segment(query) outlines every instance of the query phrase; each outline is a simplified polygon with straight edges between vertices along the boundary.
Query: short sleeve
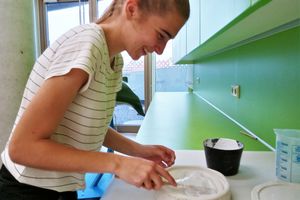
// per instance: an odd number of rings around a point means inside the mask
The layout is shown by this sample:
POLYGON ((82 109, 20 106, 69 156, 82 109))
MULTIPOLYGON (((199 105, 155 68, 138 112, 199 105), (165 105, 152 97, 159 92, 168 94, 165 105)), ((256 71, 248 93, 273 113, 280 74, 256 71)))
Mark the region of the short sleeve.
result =
POLYGON ((46 74, 46 79, 56 76, 60 76, 64 75, 68 73, 73 69, 80 69, 86 72, 89 77, 87 83, 81 88, 80 93, 84 92, 88 87, 95 72, 96 64, 97 59, 99 59, 99 50, 95 44, 100 43, 96 39, 95 32, 91 29, 86 29, 88 30, 83 30, 79 32, 72 30, 68 32, 62 37, 56 41, 60 45, 56 48, 51 60, 51 64, 46 74))

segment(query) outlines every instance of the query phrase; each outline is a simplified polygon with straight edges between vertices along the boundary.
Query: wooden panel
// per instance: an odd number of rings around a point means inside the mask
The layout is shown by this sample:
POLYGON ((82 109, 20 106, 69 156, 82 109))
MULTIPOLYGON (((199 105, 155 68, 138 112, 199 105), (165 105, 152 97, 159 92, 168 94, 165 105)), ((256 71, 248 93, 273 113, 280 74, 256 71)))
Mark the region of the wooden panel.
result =
POLYGON ((173 63, 176 63, 185 56, 187 52, 186 49, 186 25, 184 25, 177 34, 176 38, 173 40, 172 45, 173 54, 172 59, 173 59, 173 63))
POLYGON ((191 52, 194 49, 200 44, 200 1, 198 0, 190 0, 190 8, 191 6, 190 13, 190 17, 188 21, 187 22, 187 34, 186 38, 187 42, 187 53, 191 52))

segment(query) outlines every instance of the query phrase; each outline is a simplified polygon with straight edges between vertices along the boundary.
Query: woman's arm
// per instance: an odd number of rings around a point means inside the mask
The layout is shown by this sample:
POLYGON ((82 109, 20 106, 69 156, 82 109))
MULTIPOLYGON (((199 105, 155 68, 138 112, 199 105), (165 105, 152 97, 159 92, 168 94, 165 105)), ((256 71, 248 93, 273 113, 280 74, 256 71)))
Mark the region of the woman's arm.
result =
POLYGON ((105 146, 119 152, 123 153, 127 155, 135 156, 139 156, 136 154, 138 151, 140 147, 141 149, 141 144, 127 138, 121 134, 119 133, 114 129, 110 127, 109 127, 104 141, 103 144, 105 146))
POLYGON ((163 185, 161 177, 166 178, 171 184, 176 185, 174 180, 169 173, 160 166, 150 161, 139 158, 128 157, 120 155, 108 153, 84 151, 58 143, 50 139, 52 134, 55 130, 67 109, 77 94, 80 89, 86 82, 88 78, 88 74, 82 70, 78 69, 74 69, 65 75, 50 78, 46 80, 30 103, 19 122, 14 130, 12 137, 9 143, 9 157, 15 162, 27 166, 35 168, 57 171, 80 172, 80 173, 89 172, 95 172, 99 173, 106 172, 114 173, 122 179, 129 183, 140 187, 142 186, 148 189, 156 188, 157 189, 163 185))
POLYGON ((15 129, 9 145, 9 155, 14 162, 31 167, 50 170, 83 172, 90 171, 96 172, 100 169, 104 171, 110 171, 115 167, 111 165, 116 162, 101 162, 103 166, 99 166, 100 162, 94 162, 98 160, 108 160, 113 158, 109 155, 83 151, 61 144, 49 139, 55 130, 67 109, 70 104, 80 89, 86 82, 88 78, 88 74, 82 70, 78 69, 74 69, 65 75, 54 77, 47 79, 41 87, 24 113, 21 119, 15 129))
POLYGON ((105 146, 122 153, 133 156, 141 157, 155 162, 164 167, 168 167, 174 164, 176 158, 175 153, 174 151, 168 148, 161 145, 143 145, 136 142, 125 137, 112 128, 109 128, 104 141, 104 146, 105 146))

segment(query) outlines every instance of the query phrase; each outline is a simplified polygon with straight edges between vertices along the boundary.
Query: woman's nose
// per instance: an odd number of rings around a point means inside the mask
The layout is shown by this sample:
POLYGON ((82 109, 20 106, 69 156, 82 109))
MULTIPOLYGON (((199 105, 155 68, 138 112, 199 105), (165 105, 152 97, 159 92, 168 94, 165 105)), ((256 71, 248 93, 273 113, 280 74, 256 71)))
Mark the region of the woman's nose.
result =
POLYGON ((167 43, 168 42, 161 42, 155 46, 155 52, 159 55, 161 55, 163 52, 167 43))

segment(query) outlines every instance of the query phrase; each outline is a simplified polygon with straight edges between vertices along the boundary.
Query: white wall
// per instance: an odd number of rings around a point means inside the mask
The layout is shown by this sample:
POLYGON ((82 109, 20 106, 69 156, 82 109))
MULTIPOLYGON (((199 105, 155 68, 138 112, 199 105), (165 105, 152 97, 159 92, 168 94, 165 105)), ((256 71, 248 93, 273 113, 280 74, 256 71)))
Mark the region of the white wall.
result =
POLYGON ((27 79, 35 59, 34 16, 34 5, 33 0, 1 0, 0 3, 0 77, 0 151, 1 153, 12 128, 20 102, 27 79))

